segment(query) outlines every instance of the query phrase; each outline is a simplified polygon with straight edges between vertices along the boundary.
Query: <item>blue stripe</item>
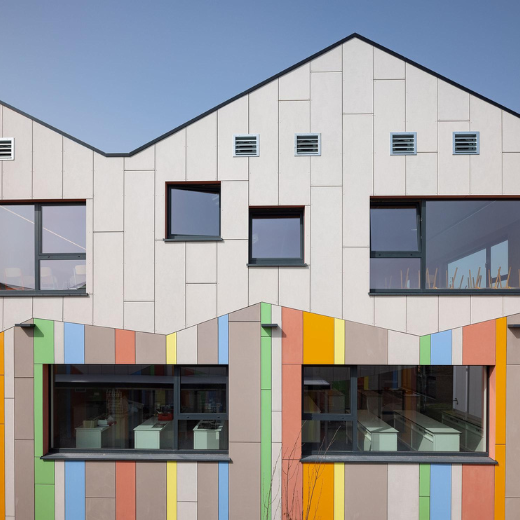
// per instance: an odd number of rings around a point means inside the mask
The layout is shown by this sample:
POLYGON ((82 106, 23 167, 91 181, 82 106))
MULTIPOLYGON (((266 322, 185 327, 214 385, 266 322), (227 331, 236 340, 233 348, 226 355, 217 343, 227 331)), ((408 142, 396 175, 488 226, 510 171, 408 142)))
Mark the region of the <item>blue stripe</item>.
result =
POLYGON ((450 330, 431 335, 431 365, 452 365, 452 331, 450 330))
POLYGON ((430 467, 430 520, 450 520, 451 516, 451 465, 433 464, 430 467))
POLYGON ((219 461, 218 483, 218 520, 228 520, 229 516, 229 467, 228 463, 220 462, 219 461))
POLYGON ((72 323, 64 323, 64 359, 65 363, 71 363, 84 364, 84 325, 72 323))
POLYGON ((229 357, 228 353, 229 349, 229 328, 228 315, 225 315, 218 318, 218 364, 228 364, 229 357))
POLYGON ((65 461, 65 520, 85 520, 85 462, 81 461, 65 461))

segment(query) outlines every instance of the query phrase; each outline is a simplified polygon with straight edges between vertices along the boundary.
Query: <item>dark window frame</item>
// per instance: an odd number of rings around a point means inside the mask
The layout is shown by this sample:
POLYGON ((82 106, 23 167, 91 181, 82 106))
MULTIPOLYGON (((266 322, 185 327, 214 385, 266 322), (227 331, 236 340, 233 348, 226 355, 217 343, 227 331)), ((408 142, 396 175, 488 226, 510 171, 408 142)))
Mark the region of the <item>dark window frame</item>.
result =
POLYGON ((301 206, 296 207, 249 207, 249 228, 248 251, 248 266, 252 267, 257 266, 277 266, 282 267, 295 266, 299 267, 306 266, 304 259, 304 228, 305 208, 301 206), (253 219, 257 218, 286 218, 289 217, 299 217, 300 221, 300 257, 296 258, 254 258, 252 252, 253 247, 252 236, 253 219))
MULTIPOLYGON (((339 451, 329 450, 326 454, 322 449, 318 450, 312 449, 305 451, 302 439, 302 459, 317 457, 322 460, 343 455, 352 458, 358 457, 365 462, 367 458, 377 460, 388 456, 398 461, 407 459, 411 462, 417 459, 429 458, 442 459, 457 459, 461 457, 468 460, 477 458, 482 459, 489 458, 489 395, 490 373, 489 366, 481 365, 485 372, 486 384, 486 392, 483 388, 483 396, 486 400, 485 406, 486 410, 484 429, 485 433, 486 446, 483 452, 439 452, 417 451, 359 451, 357 439, 357 401, 358 379, 357 370, 360 365, 302 365, 301 378, 301 413, 302 421, 311 420, 346 422, 352 424, 352 451, 339 451), (334 414, 304 413, 304 372, 306 367, 313 367, 318 368, 329 367, 333 368, 339 366, 348 366, 350 370, 350 388, 351 392, 350 401, 350 414, 334 414)), ((386 365, 389 367, 398 365, 386 365)))
POLYGON ((40 261, 45 260, 86 260, 86 253, 42 253, 43 240, 42 235, 42 208, 46 206, 86 206, 86 201, 52 201, 40 202, 28 201, 24 202, 6 201, 2 201, 0 205, 7 206, 34 206, 34 243, 35 289, 21 290, 0 290, 0 296, 4 297, 58 296, 86 296, 87 292, 86 288, 72 290, 68 289, 64 290, 57 290, 40 289, 41 281, 40 261))
MULTIPOLYGON (((457 296, 472 295, 501 296, 505 295, 516 296, 520 295, 520 288, 516 289, 485 288, 475 289, 451 289, 445 288, 435 289, 426 287, 426 257, 427 249, 426 224, 427 220, 426 203, 430 201, 459 201, 474 200, 494 202, 494 201, 519 200, 518 198, 504 197, 449 197, 401 198, 374 198, 370 199, 370 209, 390 207, 417 207, 418 237, 418 252, 402 251, 373 251, 370 245, 370 259, 375 258, 395 258, 399 259, 420 258, 421 287, 417 289, 385 289, 369 287, 369 295, 385 296, 406 295, 448 295, 457 296)), ((492 246, 504 241, 497 238, 495 242, 486 248, 486 256, 492 246)), ((454 261, 462 257, 454 256, 454 261)), ((370 231, 370 244, 371 240, 371 229, 370 231)))
POLYGON ((203 241, 222 241, 221 234, 221 182, 166 182, 166 220, 165 224, 166 228, 166 242, 180 242, 203 241), (218 193, 219 197, 219 235, 189 235, 172 233, 171 226, 171 199, 172 189, 177 189, 189 191, 197 190, 212 193, 218 193))
MULTIPOLYGON (((84 454, 88 456, 79 455, 79 459, 88 458, 89 454, 95 456, 102 455, 104 459, 109 460, 111 456, 127 460, 143 460, 143 455, 149 455, 170 458, 180 455, 195 458, 216 455, 229 455, 229 365, 174 365, 173 381, 174 403, 173 417, 174 439, 172 449, 161 449, 153 450, 129 448, 125 449, 119 448, 97 449, 59 448, 54 447, 53 423, 54 383, 54 364, 49 364, 48 376, 49 380, 48 409, 48 418, 49 452, 44 454, 42 458, 52 458, 56 455, 62 454, 73 459, 75 454, 84 454), (180 412, 181 376, 181 368, 204 368, 206 367, 226 367, 226 403, 225 412, 217 413, 192 413, 180 412), (183 420, 218 420, 227 421, 228 433, 228 450, 209 450, 179 449, 179 423, 183 420)), ((115 381, 114 383, 103 383, 104 386, 122 387, 115 381)), ((71 363, 68 365, 75 365, 78 363, 71 363)))

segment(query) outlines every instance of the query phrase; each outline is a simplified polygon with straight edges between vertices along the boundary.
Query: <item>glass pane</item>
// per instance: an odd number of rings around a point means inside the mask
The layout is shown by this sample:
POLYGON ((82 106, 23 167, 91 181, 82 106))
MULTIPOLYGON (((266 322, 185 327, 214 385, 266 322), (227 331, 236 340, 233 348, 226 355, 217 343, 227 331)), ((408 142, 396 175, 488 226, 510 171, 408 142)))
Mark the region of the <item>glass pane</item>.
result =
POLYGON ((276 217, 272 218, 256 217, 252 217, 252 257, 257 259, 266 258, 301 258, 301 231, 300 216, 292 216, 290 217, 276 217))
POLYGON ((86 205, 61 205, 59 206, 42 206, 42 253, 86 253, 86 205))
POLYGON ((485 368, 478 366, 459 366, 426 365, 422 366, 358 366, 358 447, 362 451, 482 452, 486 449, 485 428, 485 404, 484 400, 485 368))
POLYGON ((352 451, 352 423, 341 421, 329 421, 309 420, 302 423, 302 449, 306 454, 311 452, 325 455, 330 452, 339 452, 352 451))
POLYGON ((228 450, 228 421, 224 420, 215 420, 204 419, 200 420, 179 420, 179 450, 228 450))
POLYGON ((70 290, 85 289, 86 285, 86 260, 40 260, 40 286, 41 290, 70 290))
POLYGON ((421 266, 420 258, 370 258, 370 289, 416 289, 420 288, 421 266))
POLYGON ((426 262, 428 271, 426 281, 426 288, 459 289, 473 290, 483 288, 497 289, 520 288, 520 258, 519 250, 520 242, 520 201, 508 201, 463 200, 459 201, 426 201, 426 262))
POLYGON ((34 205, 0 205, 0 290, 35 290, 35 256, 34 249, 35 245, 34 224, 34 205))
POLYGON ((310 367, 304 367, 304 376, 303 405, 304 413, 319 413, 342 414, 350 413, 350 368, 343 366, 334 367, 330 366, 314 366, 310 367))
POLYGON ((174 394, 173 365, 54 365, 53 421, 53 447, 58 448, 99 449, 172 449, 174 436, 173 419, 174 394))
POLYGON ((227 367, 198 367, 181 367, 181 413, 225 413, 227 398, 226 394, 227 372, 227 367))
POLYGON ((370 210, 371 226, 371 247, 372 251, 418 251, 417 211, 415 207, 377 207, 370 210))
POLYGON ((220 194, 215 192, 202 189, 198 189, 194 187, 189 189, 171 188, 170 195, 170 221, 171 233, 175 235, 215 236, 216 237, 220 236, 220 194))

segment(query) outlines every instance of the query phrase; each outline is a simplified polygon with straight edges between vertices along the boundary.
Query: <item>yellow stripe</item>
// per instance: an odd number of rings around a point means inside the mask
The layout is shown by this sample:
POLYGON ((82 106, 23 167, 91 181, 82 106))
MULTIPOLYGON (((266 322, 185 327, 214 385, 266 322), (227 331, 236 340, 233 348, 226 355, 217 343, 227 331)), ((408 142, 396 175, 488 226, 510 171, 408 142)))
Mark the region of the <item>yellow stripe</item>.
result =
POLYGON ((176 364, 176 354, 177 346, 176 337, 176 333, 166 335, 166 364, 176 364))
POLYGON ((494 520, 505 520, 505 456, 506 446, 502 445, 496 445, 495 450, 495 458, 498 464, 495 468, 495 513, 494 520))
POLYGON ((334 319, 334 360, 335 364, 345 364, 345 324, 344 320, 338 319, 334 319))
POLYGON ((507 318, 501 318, 496 320, 496 409, 496 445, 502 445, 506 443, 506 384, 507 362, 507 318))
POLYGON ((334 463, 334 520, 344 520, 344 503, 345 505, 344 496, 345 487, 344 483, 345 469, 343 463, 334 463))
POLYGON ((167 520, 177 520, 177 463, 169 461, 167 463, 167 520))

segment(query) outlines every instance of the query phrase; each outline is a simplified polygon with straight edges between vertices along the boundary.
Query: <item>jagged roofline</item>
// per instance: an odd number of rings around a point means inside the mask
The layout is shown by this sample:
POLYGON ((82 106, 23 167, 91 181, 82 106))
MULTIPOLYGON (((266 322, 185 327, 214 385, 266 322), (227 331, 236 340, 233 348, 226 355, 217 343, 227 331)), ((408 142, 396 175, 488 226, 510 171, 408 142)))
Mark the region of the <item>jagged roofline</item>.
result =
POLYGON ((216 111, 238 99, 256 90, 307 63, 330 51, 335 48, 351 40, 356 38, 403 61, 456 87, 502 110, 520 118, 520 113, 504 106, 431 70, 375 42, 356 33, 352 34, 297 63, 290 67, 214 107, 160 136, 128 153, 106 153, 38 119, 0 100, 0 104, 50 129, 75 142, 105 157, 131 157, 216 111))

